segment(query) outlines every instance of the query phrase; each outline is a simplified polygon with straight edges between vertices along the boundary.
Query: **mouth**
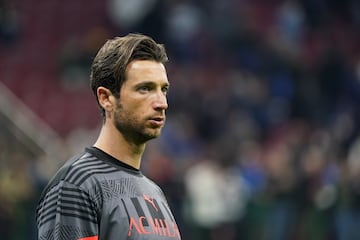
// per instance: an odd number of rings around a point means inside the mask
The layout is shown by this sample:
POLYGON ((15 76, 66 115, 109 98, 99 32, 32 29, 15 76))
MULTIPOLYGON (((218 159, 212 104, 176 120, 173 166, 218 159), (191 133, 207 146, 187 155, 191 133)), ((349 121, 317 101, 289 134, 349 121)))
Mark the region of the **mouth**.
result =
POLYGON ((149 120, 150 124, 152 125, 150 126, 157 127, 162 127, 164 125, 165 121, 165 117, 159 116, 154 116, 156 117, 151 117, 149 120))

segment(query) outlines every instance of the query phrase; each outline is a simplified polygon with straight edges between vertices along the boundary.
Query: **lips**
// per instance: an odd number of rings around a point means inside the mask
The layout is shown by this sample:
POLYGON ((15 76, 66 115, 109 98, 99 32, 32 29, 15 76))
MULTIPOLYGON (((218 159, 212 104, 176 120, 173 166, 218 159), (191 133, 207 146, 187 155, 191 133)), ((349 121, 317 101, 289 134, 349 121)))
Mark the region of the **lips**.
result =
POLYGON ((165 117, 159 116, 154 116, 156 117, 151 117, 149 120, 151 125, 155 127, 162 127, 160 126, 164 125, 165 119, 165 117))

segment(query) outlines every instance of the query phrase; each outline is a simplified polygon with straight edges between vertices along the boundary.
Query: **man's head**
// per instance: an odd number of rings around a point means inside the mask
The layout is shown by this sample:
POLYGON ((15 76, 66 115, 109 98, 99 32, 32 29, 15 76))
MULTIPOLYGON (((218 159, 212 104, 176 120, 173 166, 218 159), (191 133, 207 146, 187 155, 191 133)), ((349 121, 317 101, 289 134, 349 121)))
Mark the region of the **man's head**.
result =
MULTIPOLYGON (((126 69, 131 62, 135 60, 151 60, 160 63, 165 64, 168 60, 164 46, 155 42, 152 38, 141 34, 129 34, 123 37, 117 37, 106 42, 96 55, 91 67, 90 83, 92 90, 96 97, 98 102, 99 103, 99 100, 97 96, 97 89, 101 86, 109 89, 114 96, 118 98, 120 97, 120 90, 127 77, 126 74, 126 69)), ((99 104, 101 110, 105 121, 105 109, 99 104)))
POLYGON ((164 64, 167 60, 167 58, 164 47, 147 36, 135 34, 132 34, 122 38, 116 38, 105 43, 97 55, 92 66, 91 81, 91 85, 103 114, 104 124, 112 129, 116 128, 128 142, 132 142, 140 144, 158 136, 165 122, 165 111, 168 107, 167 100, 167 93, 169 86, 166 70, 164 64))

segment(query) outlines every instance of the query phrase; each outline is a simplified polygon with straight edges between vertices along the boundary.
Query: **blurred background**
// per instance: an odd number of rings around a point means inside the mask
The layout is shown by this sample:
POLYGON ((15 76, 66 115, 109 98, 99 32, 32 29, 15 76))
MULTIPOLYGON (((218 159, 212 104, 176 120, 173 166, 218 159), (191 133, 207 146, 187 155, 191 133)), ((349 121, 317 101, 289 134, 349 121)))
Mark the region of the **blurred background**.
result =
POLYGON ((206 240, 218 239, 267 240, 341 240, 360 239, 360 133, 359 129, 360 75, 360 0, 101 0, 0 0, 0 237, 6 240, 37 240, 34 214, 39 195, 48 180, 67 158, 95 142, 101 123, 100 111, 88 85, 91 62, 98 49, 107 39, 132 32, 148 33, 157 41, 165 44, 170 60, 167 68, 171 85, 167 123, 160 138, 149 143, 144 156, 142 171, 163 188, 174 211, 183 239, 206 240))

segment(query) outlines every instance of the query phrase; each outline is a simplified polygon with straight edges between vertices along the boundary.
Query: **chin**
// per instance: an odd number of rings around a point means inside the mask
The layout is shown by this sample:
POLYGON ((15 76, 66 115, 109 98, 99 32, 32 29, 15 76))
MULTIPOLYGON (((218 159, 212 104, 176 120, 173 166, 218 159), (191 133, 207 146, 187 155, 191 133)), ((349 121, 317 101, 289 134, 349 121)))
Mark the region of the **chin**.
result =
POLYGON ((150 131, 147 135, 150 141, 151 138, 152 139, 159 137, 161 133, 161 130, 159 129, 156 130, 151 132, 150 134, 150 131))
POLYGON ((148 135, 149 139, 150 140, 156 138, 158 138, 160 135, 160 133, 156 133, 154 134, 150 134, 148 135))
POLYGON ((151 131, 152 132, 148 131, 150 132, 144 132, 140 134, 138 134, 137 139, 136 137, 138 143, 145 143, 160 136, 160 131, 155 131, 157 132, 151 131))

